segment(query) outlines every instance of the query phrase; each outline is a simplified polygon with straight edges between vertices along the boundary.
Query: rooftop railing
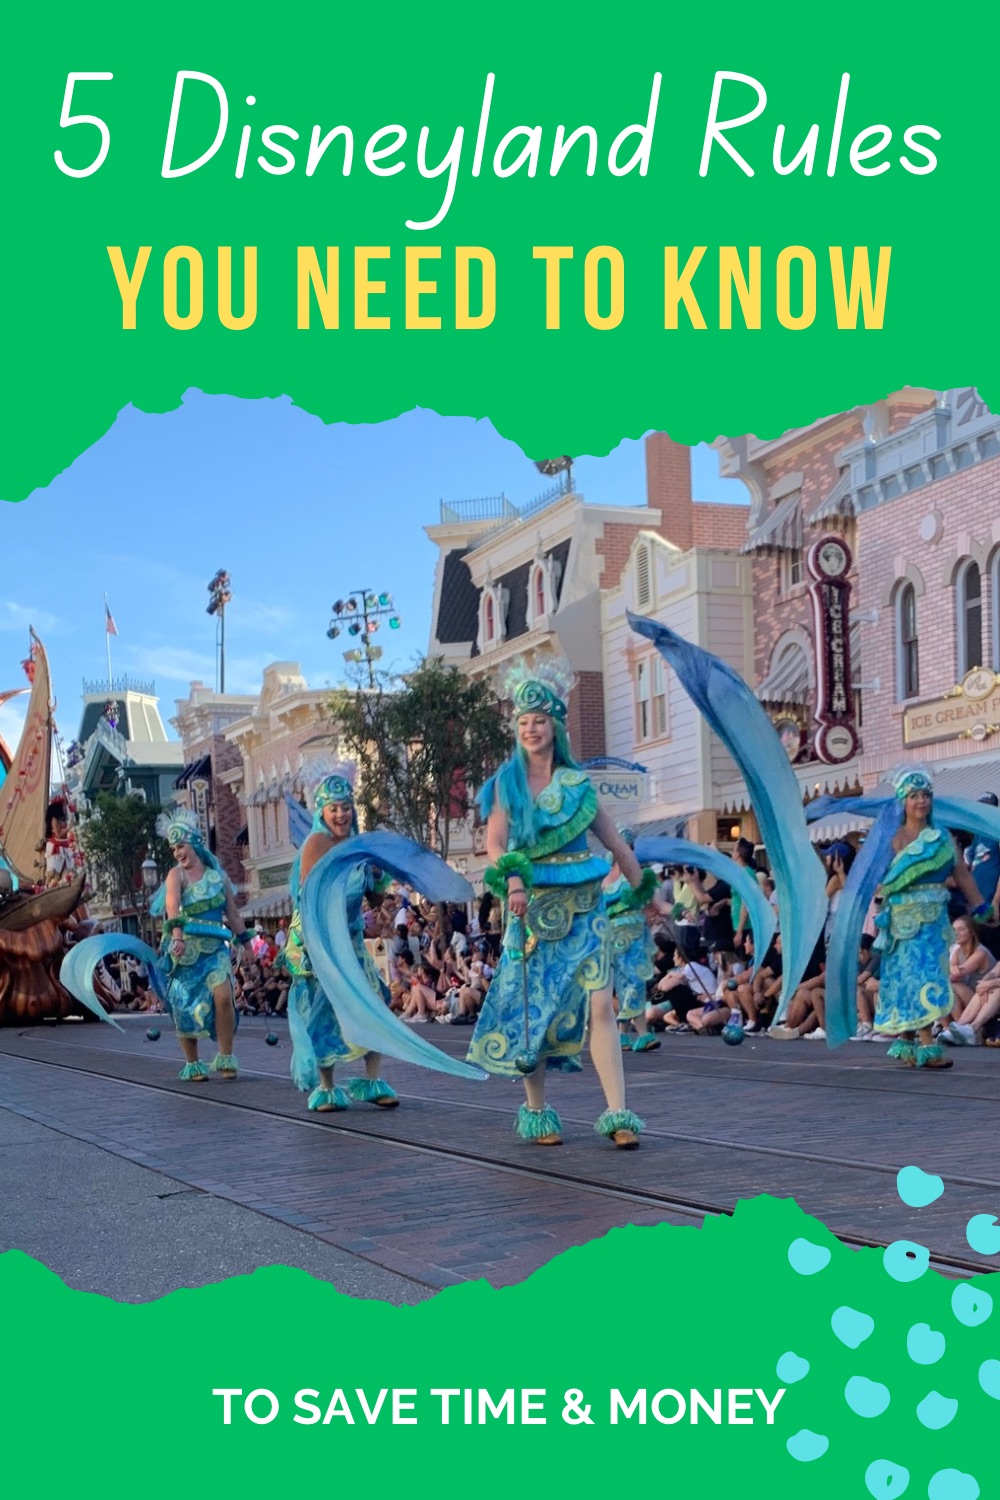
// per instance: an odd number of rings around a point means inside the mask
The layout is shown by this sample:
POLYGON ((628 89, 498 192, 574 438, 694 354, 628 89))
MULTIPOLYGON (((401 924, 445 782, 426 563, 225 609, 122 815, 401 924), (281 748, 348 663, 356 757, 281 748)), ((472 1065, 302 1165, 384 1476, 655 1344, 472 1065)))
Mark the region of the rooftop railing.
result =
POLYGON ((440 500, 440 524, 450 524, 497 520, 518 514, 517 509, 504 493, 496 496, 491 496, 455 501, 440 500))
POLYGON ((126 674, 116 677, 83 681, 83 695, 117 694, 131 692, 146 696, 155 696, 155 680, 141 680, 126 674))

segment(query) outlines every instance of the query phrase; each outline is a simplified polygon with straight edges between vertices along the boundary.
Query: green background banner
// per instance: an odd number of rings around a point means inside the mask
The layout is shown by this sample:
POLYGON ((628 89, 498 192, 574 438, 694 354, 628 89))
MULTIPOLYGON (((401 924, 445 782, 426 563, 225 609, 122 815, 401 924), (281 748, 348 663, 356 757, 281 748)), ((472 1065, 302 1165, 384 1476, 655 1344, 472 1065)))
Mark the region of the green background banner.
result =
MULTIPOLYGON (((189 388, 248 397, 287 395, 326 421, 379 422, 415 406, 487 418, 531 455, 602 453, 655 427, 687 443, 750 430, 763 437, 908 385, 975 386, 996 410, 997 301, 992 268, 996 23, 986 4, 951 12, 926 4, 853 13, 772 4, 763 14, 727 1, 708 9, 648 4, 570 12, 520 4, 476 15, 465 6, 293 9, 192 6, 90 12, 61 4, 6 19, 3 429, 0 497, 19 502, 101 437, 124 406, 170 411, 189 388), (178 71, 211 76, 225 90, 229 126, 205 166, 180 177, 161 177, 178 71), (882 328, 837 328, 836 246, 847 261, 891 247, 882 328), (768 94, 760 116, 731 134, 753 177, 717 145, 698 173, 718 70, 755 78, 768 94), (332 276, 331 245, 339 248, 339 306, 326 291, 326 328, 313 284, 305 329, 298 279, 299 246, 313 249, 317 275, 332 276), (665 251, 682 267, 705 247, 673 328, 665 327, 665 251), (536 247, 564 247, 558 329, 536 247), (107 157, 90 176, 66 175, 53 159, 85 172, 103 145, 101 123, 60 127, 60 113, 93 115, 107 127, 107 157), (555 139, 586 124, 597 142, 592 177, 584 134, 552 176, 555 139), (816 134, 814 171, 776 172, 772 160, 779 125, 785 167, 816 134), (310 143, 341 125, 353 132, 349 175, 342 131, 307 175, 310 143), (455 327, 462 246, 467 255, 469 328, 455 327), (121 288, 139 263, 134 328, 124 328, 121 288), (220 246, 232 252, 232 291, 219 314, 220 246), (245 246, 255 249, 256 307, 247 302, 245 246), (80 81, 66 98, 70 72, 113 73, 113 79, 80 81), (385 292, 359 296, 363 269, 385 292), (760 326, 752 312, 758 246, 760 326)), ((960 1293, 932 1270, 910 1284, 887 1275, 880 1252, 851 1252, 790 1204, 761 1199, 702 1229, 631 1229, 565 1255, 516 1289, 457 1288, 414 1310, 357 1302, 282 1268, 135 1308, 71 1291, 17 1252, 0 1262, 8 1355, 6 1481, 15 1494, 99 1483, 103 1493, 215 1493, 221 1484, 259 1495, 337 1486, 393 1494, 572 1490, 590 1496, 668 1488, 678 1495, 902 1495, 965 1500, 995 1492, 996 1329, 984 1291, 960 1293), (440 1425, 422 1399, 418 1426, 296 1426, 290 1419, 295 1390, 343 1388, 546 1388, 546 1427, 440 1425), (609 1391, 784 1388, 773 1426, 689 1423, 608 1426, 609 1391), (222 1423, 217 1387, 275 1391, 282 1409, 273 1424, 222 1423), (562 1422, 563 1392, 575 1388, 592 1404, 593 1425, 562 1422), (644 1296, 648 1268, 667 1266, 675 1294, 644 1296), (750 1269, 760 1295, 730 1293, 750 1269)), ((171 158, 182 165, 208 150, 220 124, 220 94, 195 79, 184 91, 171 158)), ((726 83, 719 113, 745 114, 760 96, 752 84, 726 83)))
MULTIPOLYGON (((711 10, 639 3, 619 12, 510 6, 475 21, 465 6, 326 7, 293 17, 261 6, 208 8, 181 3, 168 12, 91 14, 59 4, 38 20, 26 10, 7 23, 8 56, 17 61, 4 94, 7 194, 18 215, 2 246, 6 301, 5 420, 0 496, 18 501, 105 432, 126 402, 154 412, 175 408, 187 387, 249 396, 286 395, 326 420, 379 421, 415 406, 488 417, 530 455, 604 453, 624 437, 662 426, 683 442, 750 430, 765 436, 911 383, 943 388, 977 382, 988 403, 998 327, 989 251, 994 22, 984 4, 951 16, 926 3, 854 17, 777 4, 757 13, 727 2, 711 10), (197 172, 161 177, 176 77, 182 69, 209 75, 225 90, 229 124, 215 153, 197 172), (880 247, 891 247, 882 329, 838 330, 829 247, 868 247, 873 280, 880 247), (767 94, 762 113, 727 137, 754 171, 752 178, 716 143, 704 177, 698 175, 717 71, 755 78, 767 94), (298 327, 297 247, 340 249, 340 328, 298 327), (455 329, 456 246, 485 248, 496 263, 496 314, 487 328, 455 329), (204 268, 204 315, 181 330, 164 320, 165 261, 177 246, 197 250, 204 268), (775 306, 779 256, 801 246, 815 258, 815 320, 798 330, 780 325, 775 306), (616 328, 586 322, 586 255, 602 245, 621 253, 622 317, 616 328), (731 330, 720 329, 719 254, 729 245, 752 280, 751 247, 760 247, 760 329, 748 329, 735 293, 731 330), (256 247, 257 317, 243 330, 220 326, 218 246, 233 250, 233 312, 243 314, 243 247, 256 247), (664 248, 671 245, 682 270, 696 246, 706 250, 691 283, 705 329, 682 302, 674 330, 664 328, 664 248), (386 249, 367 274, 387 289, 367 306, 388 328, 355 328, 355 246, 386 249), (440 329, 406 327, 406 246, 440 248, 410 276, 439 286, 420 300, 420 316, 441 316, 440 329), (53 156, 84 172, 103 145, 99 125, 59 126, 69 72, 112 72, 113 80, 77 82, 65 111, 106 122, 108 155, 92 176, 65 176, 53 156), (546 325, 545 266, 534 247, 565 247, 559 331, 546 325), (107 247, 118 246, 127 272, 150 247, 129 332, 107 247), (587 125, 596 139, 594 176, 587 176, 590 137, 580 137, 553 178, 555 132, 587 125), (663 75, 650 140, 631 134, 612 158, 627 175, 613 176, 608 163, 619 132, 648 121, 655 74, 663 75), (437 227, 421 230, 446 202, 449 174, 423 176, 445 159, 463 128, 450 208, 437 227), (882 152, 858 159, 867 176, 851 167, 852 142, 877 125, 892 133, 882 152), (778 127, 785 127, 779 162, 789 167, 816 126, 813 174, 773 169, 778 127), (353 132, 350 175, 341 133, 307 176, 310 143, 341 125, 353 132), (478 177, 473 172, 488 75, 495 76, 478 177), (537 147, 537 171, 496 176, 537 147), (278 124, 298 133, 271 137, 288 155, 261 146, 264 128, 278 124), (940 135, 907 147, 905 133, 920 125, 940 135), (237 173, 244 127, 250 128, 242 178, 237 173)), ((215 88, 192 80, 182 94, 171 163, 190 164, 214 144, 222 108, 215 88)), ((749 84, 725 83, 717 114, 728 119, 752 111, 760 96, 749 84)), ((613 317, 610 263, 592 267, 598 316, 613 317)), ((792 258, 787 302, 792 318, 801 313, 803 266, 792 258)), ((177 317, 189 318, 189 270, 177 269, 177 317)), ((471 312, 480 310, 480 271, 471 267, 471 312)), ((863 153, 885 139, 875 131, 856 144, 863 153)))

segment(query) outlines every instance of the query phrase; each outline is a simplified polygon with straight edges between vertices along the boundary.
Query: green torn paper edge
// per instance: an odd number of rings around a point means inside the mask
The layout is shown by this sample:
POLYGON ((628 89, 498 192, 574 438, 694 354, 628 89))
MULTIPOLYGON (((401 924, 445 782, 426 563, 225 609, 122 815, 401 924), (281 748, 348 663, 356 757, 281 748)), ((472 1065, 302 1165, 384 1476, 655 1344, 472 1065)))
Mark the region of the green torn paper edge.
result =
MULTIPOLYGON (((888 1277, 878 1250, 853 1251, 791 1201, 761 1196, 697 1227, 630 1227, 563 1254, 517 1285, 496 1291, 480 1280, 445 1290, 413 1308, 352 1299, 298 1270, 276 1267, 135 1306, 72 1290, 33 1259, 15 1250, 0 1258, 8 1359, 16 1358, 17 1380, 7 1382, 7 1433, 37 1430, 46 1390, 60 1390, 57 1468, 93 1444, 96 1420, 106 1430, 116 1472, 142 1475, 143 1494, 176 1494, 186 1451, 195 1461, 182 1480, 193 1494, 214 1492, 220 1464, 252 1459, 254 1494, 284 1493, 293 1480, 335 1460, 338 1485, 413 1489, 460 1494, 463 1473, 485 1495, 506 1493, 527 1462, 546 1477, 588 1472, 582 1495, 667 1472, 673 1495, 721 1495, 864 1495, 866 1468, 881 1458, 910 1471, 910 1494, 925 1495, 932 1475, 949 1467, 977 1476, 985 1496, 993 1474, 995 1403, 978 1385, 977 1370, 997 1350, 993 1319, 968 1328, 952 1312, 953 1283, 933 1271, 908 1286, 888 1277), (787 1386, 773 1425, 660 1424, 609 1426, 608 1392, 669 1389, 761 1388, 774 1400, 777 1362, 790 1350, 810 1364, 807 1376, 787 1386), (451 1424, 444 1435, 428 1393, 433 1387, 489 1389, 495 1401, 507 1386, 547 1388, 545 1429, 451 1424), (378 1426, 377 1444, 360 1414, 355 1389, 375 1393, 383 1386, 418 1390, 417 1427, 378 1426), (274 1424, 255 1427, 242 1417, 226 1430, 214 1389, 273 1390, 282 1405, 274 1424), (317 1389, 323 1409, 337 1386, 347 1389, 358 1423, 300 1426, 291 1422, 295 1391, 317 1389), (857 1375, 890 1388, 886 1414, 867 1419, 848 1408, 844 1388, 857 1375), (907 1331, 919 1321, 945 1333, 945 1356, 929 1367, 906 1357, 907 1331), (831 1317, 844 1305, 871 1314, 875 1330, 855 1351, 832 1333, 831 1317), (933 1390, 958 1398, 958 1416, 940 1433, 922 1426, 915 1408, 933 1390), (823 1270, 802 1276, 789 1264, 788 1247, 801 1238, 831 1254, 823 1270), (791 1458, 785 1444, 804 1428, 830 1440, 824 1456, 806 1465, 791 1458), (593 1426, 570 1426, 561 1420, 563 1391, 581 1390, 592 1408, 593 1426), (139 1374, 149 1385, 97 1417, 95 1409, 139 1374), (691 1289, 691 1276, 728 1268, 705 1296, 691 1289), (168 1462, 150 1466, 147 1448, 154 1423, 168 1462), (58 1351, 39 1331, 58 1328, 58 1351)), ((981 1290, 1000 1285, 993 1273, 966 1284, 981 1290)), ((30 1458, 9 1444, 15 1466, 30 1458)))

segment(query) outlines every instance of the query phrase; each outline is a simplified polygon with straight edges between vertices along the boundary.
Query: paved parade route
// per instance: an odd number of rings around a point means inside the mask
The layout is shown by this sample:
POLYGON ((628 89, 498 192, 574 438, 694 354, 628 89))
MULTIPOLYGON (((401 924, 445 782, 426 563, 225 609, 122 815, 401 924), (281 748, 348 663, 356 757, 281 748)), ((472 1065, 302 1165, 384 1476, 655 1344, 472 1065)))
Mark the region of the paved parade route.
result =
MULTIPOLYGON (((263 1041, 271 1024, 255 1019, 242 1025, 237 1048, 245 1071, 237 1082, 181 1085, 172 1035, 148 1043, 145 1020, 128 1018, 124 1036, 98 1025, 72 1024, 0 1032, 0 1188, 5 1204, 2 1248, 24 1248, 73 1284, 135 1301, 278 1261, 299 1266, 353 1294, 409 1303, 457 1281, 482 1277, 499 1286, 513 1284, 565 1249, 626 1224, 694 1224, 761 1192, 790 1197, 852 1243, 883 1244, 900 1237, 924 1242, 951 1275, 997 1266, 971 1253, 963 1230, 972 1213, 1000 1213, 994 1134, 1000 1091, 1000 1057, 990 1050, 962 1050, 951 1072, 914 1075, 890 1065, 878 1045, 851 1045, 831 1055, 823 1045, 748 1038, 737 1050, 697 1037, 667 1038, 659 1051, 625 1058, 631 1105, 648 1121, 641 1151, 618 1153, 591 1130, 602 1102, 593 1074, 553 1080, 550 1097, 563 1116, 565 1145, 548 1151, 518 1141, 511 1131, 519 1090, 499 1081, 476 1085, 388 1062, 384 1071, 403 1096, 401 1109, 385 1112, 362 1106, 334 1115, 310 1115, 288 1080, 288 1031, 276 1022, 277 1048, 263 1041), (944 1197, 918 1212, 899 1202, 894 1173, 911 1160, 913 1139, 924 1141, 916 1164, 945 1178, 944 1197)), ((467 1043, 467 1030, 433 1027, 427 1039, 458 1055, 467 1043)))

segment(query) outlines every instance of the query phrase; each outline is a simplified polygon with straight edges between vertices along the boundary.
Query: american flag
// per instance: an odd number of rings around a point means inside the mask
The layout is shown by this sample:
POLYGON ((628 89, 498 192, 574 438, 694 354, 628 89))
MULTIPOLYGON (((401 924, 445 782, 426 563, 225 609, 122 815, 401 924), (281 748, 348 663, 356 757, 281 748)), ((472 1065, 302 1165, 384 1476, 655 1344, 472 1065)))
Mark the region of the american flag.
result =
POLYGON ((117 628, 109 607, 107 601, 105 601, 106 625, 106 634, 110 636, 118 636, 117 628))

